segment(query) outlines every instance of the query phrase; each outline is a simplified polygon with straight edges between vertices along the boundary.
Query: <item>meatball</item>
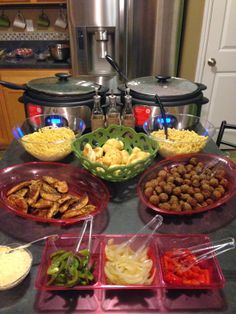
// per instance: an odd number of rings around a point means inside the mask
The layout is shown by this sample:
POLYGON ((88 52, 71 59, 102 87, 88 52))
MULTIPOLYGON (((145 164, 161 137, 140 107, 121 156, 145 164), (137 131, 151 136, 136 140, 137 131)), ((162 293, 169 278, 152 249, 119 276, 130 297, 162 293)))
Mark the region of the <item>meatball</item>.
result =
POLYGON ((209 199, 206 199, 206 203, 209 205, 210 205, 214 202, 213 201, 211 198, 207 198, 209 199))
POLYGON ((181 185, 180 188, 182 193, 186 193, 188 190, 189 186, 185 184, 183 185, 181 185))
POLYGON ((168 185, 165 185, 163 189, 165 193, 167 193, 169 196, 171 194, 173 189, 171 185, 170 184, 166 184, 168 185))
POLYGON ((173 190, 173 194, 177 196, 181 194, 181 188, 179 187, 175 187, 173 190))
POLYGON ((163 191, 162 187, 161 186, 157 186, 156 185, 155 190, 157 194, 161 194, 163 191))
POLYGON ((227 188, 228 184, 229 184, 227 179, 225 178, 223 178, 220 182, 220 183, 223 187, 227 188))
POLYGON ((198 161, 196 157, 192 157, 189 161, 189 162, 191 165, 196 166, 198 163, 198 161))
POLYGON ((191 197, 189 197, 187 201, 192 207, 193 208, 195 208, 197 205, 197 200, 195 198, 191 197))
POLYGON ((192 209, 192 207, 189 203, 185 202, 184 202, 181 207, 182 207, 182 210, 185 211, 191 211, 192 209))
POLYGON ((209 183, 210 183, 211 186, 216 187, 219 185, 219 182, 217 178, 211 178, 209 183))
POLYGON ((172 203, 174 204, 171 204, 171 210, 176 211, 181 211, 181 207, 180 204, 176 203, 172 203))
POLYGON ((144 195, 148 198, 150 198, 153 193, 153 188, 151 187, 149 187, 144 190, 144 195))
POLYGON ((174 195, 172 195, 169 202, 171 204, 178 203, 178 198, 174 195))
POLYGON ((215 200, 216 200, 220 199, 222 195, 220 191, 214 190, 212 194, 212 198, 215 200))
POLYGON ((225 193, 225 188, 221 185, 220 185, 214 190, 216 190, 220 191, 222 195, 225 193))
POLYGON ((186 167, 187 172, 189 172, 194 169, 192 168, 195 167, 191 164, 187 164, 186 167))
POLYGON ((159 196, 159 198, 161 202, 165 202, 169 199, 168 194, 164 193, 161 193, 159 196))
POLYGON ((203 183, 201 186, 201 188, 202 190, 211 191, 210 185, 206 183, 203 183))
POLYGON ((170 175, 170 177, 169 175, 166 181, 168 182, 166 183, 173 183, 174 181, 174 176, 170 175))
POLYGON ((200 185, 200 181, 196 179, 192 181, 192 185, 195 187, 199 187, 200 185))
POLYGON ((183 181, 183 179, 179 177, 175 177, 174 182, 176 185, 182 185, 183 181))
POLYGON ((180 197, 181 199, 182 200, 187 201, 190 197, 190 195, 186 193, 184 194, 183 192, 180 197))
POLYGON ((210 198, 212 193, 208 190, 202 190, 202 192, 201 192, 204 196, 205 200, 206 199, 210 198))
POLYGON ((189 179, 184 179, 183 182, 184 186, 185 184, 189 186, 191 185, 191 180, 189 179))
POLYGON ((152 203, 154 205, 158 205, 159 203, 159 197, 156 195, 152 195, 149 199, 150 203, 152 203))
POLYGON ((160 170, 158 174, 159 177, 166 178, 167 176, 167 171, 163 170, 160 170))
POLYGON ((159 206, 161 209, 170 210, 171 209, 171 205, 169 203, 165 202, 164 203, 160 203, 159 206))
POLYGON ((204 197, 203 194, 198 192, 199 193, 195 193, 194 196, 195 200, 196 199, 198 203, 200 203, 204 201, 204 197))

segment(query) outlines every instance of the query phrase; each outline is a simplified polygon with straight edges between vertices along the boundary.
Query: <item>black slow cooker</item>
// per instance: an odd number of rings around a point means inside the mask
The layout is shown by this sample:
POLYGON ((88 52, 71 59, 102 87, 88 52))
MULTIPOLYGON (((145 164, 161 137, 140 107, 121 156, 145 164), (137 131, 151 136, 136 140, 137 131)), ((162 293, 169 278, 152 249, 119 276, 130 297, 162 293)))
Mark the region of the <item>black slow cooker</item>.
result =
POLYGON ((133 104, 136 117, 136 121, 141 127, 143 123, 150 115, 154 116, 160 114, 159 107, 156 102, 155 96, 158 95, 161 102, 167 111, 174 114, 190 114, 199 116, 201 111, 201 106, 207 103, 209 100, 203 96, 203 92, 206 88, 206 86, 202 84, 193 82, 182 78, 166 76, 167 75, 148 76, 137 78, 130 80, 125 76, 115 61, 107 54, 106 59, 123 79, 124 83, 118 87, 121 93, 121 99, 124 104, 124 97, 128 87, 129 92, 132 97, 132 104, 133 104))

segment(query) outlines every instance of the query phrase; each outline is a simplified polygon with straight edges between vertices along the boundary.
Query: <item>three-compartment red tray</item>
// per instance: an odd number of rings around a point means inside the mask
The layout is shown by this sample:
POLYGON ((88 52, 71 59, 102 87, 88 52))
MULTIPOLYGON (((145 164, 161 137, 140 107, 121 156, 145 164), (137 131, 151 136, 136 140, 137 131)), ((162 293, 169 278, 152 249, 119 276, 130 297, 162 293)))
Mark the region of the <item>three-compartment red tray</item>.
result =
MULTIPOLYGON (((106 258, 104 249, 109 239, 114 239, 114 243, 116 244, 124 242, 131 238, 133 235, 100 234, 92 236, 91 258, 96 264, 94 275, 95 279, 93 284, 84 286, 77 285, 71 288, 58 286, 48 285, 48 280, 47 269, 50 263, 50 254, 59 249, 69 250, 73 250, 78 239, 78 235, 71 234, 60 235, 57 240, 52 242, 49 238, 46 242, 36 280, 35 285, 37 289, 50 291, 71 290, 116 289, 154 289, 158 288, 175 289, 210 289, 221 288, 224 286, 225 280, 219 263, 216 257, 207 260, 204 266, 210 271, 210 284, 186 285, 181 285, 171 284, 165 281, 164 276, 164 271, 161 259, 165 252, 173 248, 187 248, 198 244, 211 243, 210 238, 206 235, 199 234, 173 235, 166 235, 154 234, 148 245, 149 246, 154 267, 156 270, 154 278, 151 285, 114 285, 108 283, 104 270, 106 258)), ((135 242, 139 247, 148 236, 147 234, 140 234, 135 242)), ((87 241, 86 237, 83 238, 82 245, 86 245, 87 241)))

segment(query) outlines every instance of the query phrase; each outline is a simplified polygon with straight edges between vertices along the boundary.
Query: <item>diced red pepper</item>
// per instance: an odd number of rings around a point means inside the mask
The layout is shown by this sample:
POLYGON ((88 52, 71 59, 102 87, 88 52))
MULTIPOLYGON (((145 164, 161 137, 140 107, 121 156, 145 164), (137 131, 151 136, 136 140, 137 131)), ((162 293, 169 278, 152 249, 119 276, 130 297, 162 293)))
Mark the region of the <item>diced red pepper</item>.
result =
POLYGON ((206 285, 210 284, 210 274, 209 270, 201 267, 201 265, 195 265, 186 271, 183 271, 183 267, 188 267, 188 265, 195 261, 196 257, 188 250, 184 250, 185 255, 184 258, 176 258, 175 250, 171 250, 166 252, 162 257, 162 261, 165 274, 165 279, 168 283, 176 285, 206 285))
POLYGON ((181 286, 182 282, 182 279, 171 272, 167 272, 165 275, 165 280, 170 283, 176 285, 180 284, 181 286))

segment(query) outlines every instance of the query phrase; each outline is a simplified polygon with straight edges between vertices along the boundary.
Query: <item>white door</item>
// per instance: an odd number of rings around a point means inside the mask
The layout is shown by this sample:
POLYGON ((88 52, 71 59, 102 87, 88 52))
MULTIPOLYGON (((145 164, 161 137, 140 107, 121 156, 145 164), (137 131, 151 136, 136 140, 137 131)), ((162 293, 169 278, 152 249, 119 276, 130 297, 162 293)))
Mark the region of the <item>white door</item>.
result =
MULTIPOLYGON (((201 82, 206 85, 207 89, 204 93, 206 97, 210 99, 209 103, 203 106, 201 116, 207 119, 215 125, 219 129, 222 120, 226 120, 227 122, 236 124, 236 0, 206 0, 199 54, 195 80, 201 82)), ((225 131, 224 140, 229 140, 236 143, 236 132, 232 131, 225 131)))

